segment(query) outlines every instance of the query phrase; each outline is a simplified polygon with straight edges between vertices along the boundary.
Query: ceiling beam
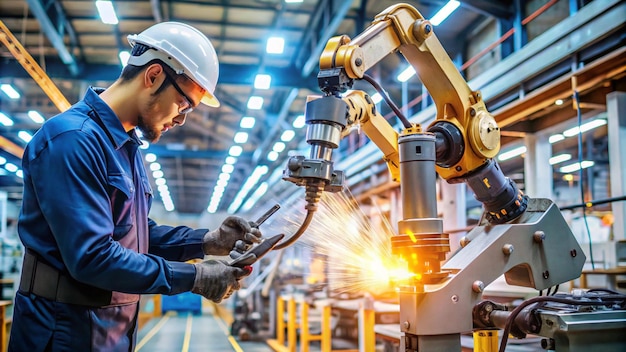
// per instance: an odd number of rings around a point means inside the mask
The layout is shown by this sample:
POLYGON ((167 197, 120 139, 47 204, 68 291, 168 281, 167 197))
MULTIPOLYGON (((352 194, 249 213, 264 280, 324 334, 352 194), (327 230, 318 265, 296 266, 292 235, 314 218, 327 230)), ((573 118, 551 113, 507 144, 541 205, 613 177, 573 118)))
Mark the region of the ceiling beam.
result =
MULTIPOLYGON (((329 12, 327 16, 321 16, 319 23, 313 25, 307 30, 322 30, 318 37, 313 35, 309 37, 316 39, 317 41, 310 53, 307 53, 308 59, 303 65, 301 75, 302 77, 306 77, 310 76, 312 72, 319 62, 319 58, 327 42, 337 31, 340 24, 341 24, 352 5, 352 1, 343 1, 338 3, 340 3, 339 7, 335 9, 334 6, 337 2, 331 0, 329 9, 328 6, 325 10, 329 12), (328 18, 332 19, 328 23, 328 18)), ((309 43, 302 43, 303 46, 309 43)))
MULTIPOLYGON (((46 71, 49 77, 56 79, 78 79, 89 82, 98 81, 107 81, 112 82, 117 79, 121 71, 121 66, 118 64, 83 64, 83 72, 80 77, 76 77, 69 75, 63 64, 57 61, 48 61, 46 64, 46 71)), ((300 75, 300 71, 293 67, 279 67, 265 66, 265 73, 272 75, 272 87, 292 87, 308 89, 318 91, 316 78, 312 76, 303 78, 300 75)), ((220 72, 218 84, 241 85, 252 86, 254 82, 255 77, 258 72, 258 65, 236 64, 220 63, 220 72)), ((15 60, 0 60, 0 76, 16 78, 31 78, 15 60)))
POLYGON ((34 16, 39 22, 42 30, 46 35, 48 39, 57 51, 60 58, 67 67, 72 76, 78 76, 80 70, 76 58, 66 46, 64 42, 64 36, 67 34, 70 39, 70 43, 73 47, 77 46, 77 41, 75 33, 64 13, 62 7, 58 5, 56 1, 49 1, 45 4, 39 0, 27 0, 31 11, 34 16))
POLYGON ((465 0, 461 2, 461 6, 474 11, 481 14, 494 17, 500 19, 506 20, 510 20, 514 14, 514 10, 511 6, 503 5, 500 1, 478 0, 465 0))

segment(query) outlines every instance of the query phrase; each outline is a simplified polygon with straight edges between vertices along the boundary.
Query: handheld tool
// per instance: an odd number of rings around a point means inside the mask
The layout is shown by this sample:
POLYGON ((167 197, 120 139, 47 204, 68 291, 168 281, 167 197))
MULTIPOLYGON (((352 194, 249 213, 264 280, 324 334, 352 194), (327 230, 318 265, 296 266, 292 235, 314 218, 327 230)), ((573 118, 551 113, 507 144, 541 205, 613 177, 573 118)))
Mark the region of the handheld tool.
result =
MULTIPOLYGON (((262 239, 260 243, 254 246, 232 262, 230 264, 231 266, 242 267, 248 266, 254 264, 259 259, 273 249, 284 236, 284 234, 280 234, 267 238, 262 239)), ((280 204, 276 204, 256 220, 257 227, 264 223, 267 219, 280 209, 280 204)))
POLYGON ((257 227, 264 223, 267 219, 277 211, 280 209, 280 205, 278 204, 276 204, 265 213, 258 218, 256 222, 257 226, 257 227))
POLYGON ((264 239, 263 238, 262 242, 253 247, 252 248, 230 263, 231 266, 240 267, 242 268, 253 264, 274 248, 280 241, 284 236, 284 234, 280 234, 264 239))

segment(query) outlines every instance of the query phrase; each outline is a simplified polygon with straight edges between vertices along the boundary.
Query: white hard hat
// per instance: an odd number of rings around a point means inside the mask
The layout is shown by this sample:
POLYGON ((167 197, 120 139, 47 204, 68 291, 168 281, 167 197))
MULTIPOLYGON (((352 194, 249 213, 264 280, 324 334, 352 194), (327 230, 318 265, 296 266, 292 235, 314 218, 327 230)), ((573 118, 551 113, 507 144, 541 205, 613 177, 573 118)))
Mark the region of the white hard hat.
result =
POLYGON ((213 95, 219 74, 219 64, 216 52, 209 39, 195 28, 186 24, 177 22, 163 22, 154 25, 138 34, 127 36, 130 45, 142 44, 156 50, 148 50, 139 56, 130 56, 128 64, 136 66, 142 66, 154 59, 159 59, 175 70, 177 74, 184 74, 207 91, 200 102, 217 108, 220 104, 217 98, 213 95))

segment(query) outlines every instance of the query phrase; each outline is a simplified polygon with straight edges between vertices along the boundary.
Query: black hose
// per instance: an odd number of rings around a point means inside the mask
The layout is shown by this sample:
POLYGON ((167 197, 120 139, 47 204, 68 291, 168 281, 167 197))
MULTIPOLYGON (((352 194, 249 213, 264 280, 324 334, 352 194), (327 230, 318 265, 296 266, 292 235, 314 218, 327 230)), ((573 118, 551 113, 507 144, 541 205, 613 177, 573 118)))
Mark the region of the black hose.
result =
POLYGON ((278 250, 283 249, 289 246, 295 242, 304 232, 308 227, 312 220, 315 211, 309 209, 303 222, 298 230, 291 236, 289 238, 278 244, 272 250, 278 250))
POLYGON ((626 201, 626 196, 616 196, 618 197, 614 197, 597 200, 591 200, 584 203, 579 204, 575 204, 561 207, 558 208, 561 210, 570 210, 578 208, 587 208, 592 207, 598 205, 610 203, 620 201, 626 201))
POLYGON ((386 92, 370 75, 364 74, 363 79, 370 83, 383 98, 385 101, 394 112, 400 120, 405 128, 412 128, 411 124, 397 106, 391 99, 386 92))

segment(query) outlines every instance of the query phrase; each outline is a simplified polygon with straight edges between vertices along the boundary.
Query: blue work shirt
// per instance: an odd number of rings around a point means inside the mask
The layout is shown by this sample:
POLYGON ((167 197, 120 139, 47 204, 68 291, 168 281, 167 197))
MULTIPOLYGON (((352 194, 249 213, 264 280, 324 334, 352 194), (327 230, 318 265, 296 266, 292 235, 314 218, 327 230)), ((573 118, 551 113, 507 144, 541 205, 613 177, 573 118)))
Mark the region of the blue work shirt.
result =
POLYGON ((139 149, 140 141, 133 130, 127 132, 112 109, 90 88, 83 99, 68 110, 46 121, 27 146, 22 160, 24 184, 23 201, 18 224, 18 234, 25 248, 49 265, 83 283, 113 292, 110 304, 96 308, 56 302, 31 294, 17 293, 9 349, 13 351, 100 351, 134 351, 139 294, 174 294, 191 290, 195 276, 195 267, 182 261, 202 257, 202 239, 207 230, 158 225, 148 217, 152 199, 152 192, 139 149))

